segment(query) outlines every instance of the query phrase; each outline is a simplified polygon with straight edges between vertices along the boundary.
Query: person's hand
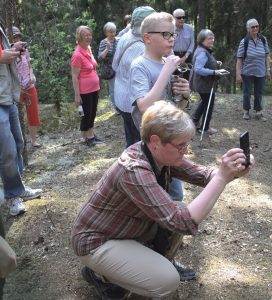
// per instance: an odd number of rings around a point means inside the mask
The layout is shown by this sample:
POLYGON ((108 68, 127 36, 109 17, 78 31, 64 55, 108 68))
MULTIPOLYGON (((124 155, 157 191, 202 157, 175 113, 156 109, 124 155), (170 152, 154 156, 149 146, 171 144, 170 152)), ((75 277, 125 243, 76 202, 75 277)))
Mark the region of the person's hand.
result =
POLYGON ((81 103, 81 97, 79 96, 75 96, 75 101, 74 99, 76 107, 78 107, 81 103))
POLYGON ((166 69, 169 74, 170 75, 177 69, 180 63, 180 58, 178 56, 172 55, 170 55, 166 58, 165 63, 165 64, 163 68, 165 71, 166 69))
POLYGON ((185 79, 178 76, 175 76, 175 81, 174 81, 172 86, 172 90, 174 94, 175 95, 180 96, 184 96, 185 98, 189 98, 190 94, 190 91, 189 82, 185 79))
POLYGON ((217 64, 219 68, 222 66, 222 61, 217 61, 217 64))
POLYGON ((222 76, 230 73, 226 70, 224 69, 218 69, 220 70, 216 70, 214 71, 216 76, 222 76))
POLYGON ((6 49, 2 50, 2 55, 0 59, 0 63, 3 64, 8 64, 17 59, 20 55, 20 51, 18 51, 15 49, 6 49))
POLYGON ((270 70, 271 69, 267 70, 266 74, 266 78, 267 80, 271 80, 271 75, 270 70))
POLYGON ((106 41, 106 49, 109 50, 111 46, 111 43, 108 41, 106 41))
POLYGON ((188 57, 184 56, 180 58, 180 65, 184 65, 187 58, 188 57))
POLYGON ((36 82, 36 78, 34 74, 32 74, 34 73, 30 74, 30 82, 34 84, 36 82))
POLYGON ((255 163, 255 160, 253 155, 251 153, 250 158, 250 165, 247 167, 242 164, 245 162, 245 155, 242 149, 238 148, 233 148, 228 151, 223 155, 221 164, 215 176, 219 176, 228 183, 229 182, 236 178, 241 177, 247 174, 253 167, 255 163))
POLYGON ((241 84, 242 83, 242 79, 241 75, 236 75, 236 84, 241 84))
POLYGON ((16 255, 12 248, 9 245, 1 236, 0 238, 0 278, 4 278, 7 277, 8 274, 16 270, 16 255))

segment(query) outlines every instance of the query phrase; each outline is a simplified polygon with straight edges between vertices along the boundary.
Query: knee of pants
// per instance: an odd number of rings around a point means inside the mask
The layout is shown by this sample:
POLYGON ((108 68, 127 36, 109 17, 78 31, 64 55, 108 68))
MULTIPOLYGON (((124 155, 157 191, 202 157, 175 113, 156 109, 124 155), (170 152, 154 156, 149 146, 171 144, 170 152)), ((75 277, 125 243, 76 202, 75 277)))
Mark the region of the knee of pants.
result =
POLYGON ((179 285, 180 279, 178 272, 175 269, 174 272, 169 272, 161 274, 163 275, 163 276, 154 281, 154 286, 150 287, 149 290, 149 296, 157 298, 155 297, 161 298, 159 297, 164 297, 176 291, 179 285))

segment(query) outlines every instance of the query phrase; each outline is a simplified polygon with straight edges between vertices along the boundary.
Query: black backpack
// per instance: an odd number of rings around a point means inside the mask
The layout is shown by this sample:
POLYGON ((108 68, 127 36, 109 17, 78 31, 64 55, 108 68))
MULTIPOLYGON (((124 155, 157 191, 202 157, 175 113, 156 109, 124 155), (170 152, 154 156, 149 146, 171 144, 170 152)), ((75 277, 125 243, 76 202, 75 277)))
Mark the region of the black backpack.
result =
MULTIPOLYGON (((250 37, 248 34, 246 37, 245 35, 244 42, 244 56, 243 58, 245 59, 247 55, 247 51, 250 38, 250 37)), ((258 38, 260 38, 263 44, 264 48, 265 48, 266 43, 266 39, 262 34, 258 34, 258 38)))

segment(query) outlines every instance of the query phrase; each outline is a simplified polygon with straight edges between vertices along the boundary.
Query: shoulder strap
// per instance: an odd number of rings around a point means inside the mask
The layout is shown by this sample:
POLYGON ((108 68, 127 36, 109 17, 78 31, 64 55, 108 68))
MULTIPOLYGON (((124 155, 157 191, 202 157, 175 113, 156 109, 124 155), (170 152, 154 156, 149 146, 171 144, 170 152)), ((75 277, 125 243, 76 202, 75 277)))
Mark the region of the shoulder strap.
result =
MULTIPOLYGON (((244 59, 245 59, 247 55, 247 51, 250 38, 248 35, 244 38, 244 59)), ((263 44, 263 45, 265 49, 266 40, 264 36, 262 34, 258 34, 258 36, 261 40, 263 44)))
POLYGON ((124 54, 129 47, 138 42, 142 42, 143 44, 143 41, 141 40, 136 40, 138 41, 134 41, 130 43, 125 47, 123 51, 119 57, 117 61, 117 66, 119 66, 121 60, 124 54))

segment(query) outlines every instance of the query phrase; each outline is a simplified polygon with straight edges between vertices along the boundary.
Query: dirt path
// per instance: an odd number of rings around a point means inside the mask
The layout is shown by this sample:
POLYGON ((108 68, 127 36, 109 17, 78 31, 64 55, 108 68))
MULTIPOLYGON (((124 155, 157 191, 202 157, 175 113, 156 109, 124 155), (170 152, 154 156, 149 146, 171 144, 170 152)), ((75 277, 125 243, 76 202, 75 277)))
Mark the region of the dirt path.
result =
MULTIPOLYGON (((75 129, 78 117, 70 106, 64 107, 62 118, 56 118, 53 108, 48 106, 43 108, 43 124, 41 140, 44 147, 30 154, 30 164, 26 171, 26 180, 31 187, 41 187, 45 190, 42 198, 26 202, 27 212, 22 216, 13 219, 6 215, 7 238, 18 255, 18 270, 8 278, 5 290, 4 300, 84 300, 97 299, 93 288, 87 285, 80 276, 80 265, 70 246, 69 239, 71 225, 77 213, 94 185, 104 172, 119 155, 124 147, 122 120, 120 116, 113 115, 105 102, 100 102, 99 115, 96 125, 98 135, 104 137, 107 143, 93 148, 87 148, 78 143, 79 132, 75 129)), ((172 299, 205 300, 215 299, 252 300, 272 300, 272 294, 272 186, 272 100, 270 96, 266 98, 267 123, 253 119, 245 122, 241 117, 241 109, 240 96, 228 95, 217 95, 213 126, 219 129, 219 133, 211 137, 205 137, 203 148, 199 147, 199 134, 195 138, 190 149, 189 157, 200 163, 216 166, 227 149, 239 145, 238 140, 239 133, 249 129, 252 148, 257 161, 254 171, 245 178, 234 181, 228 186, 209 218, 202 224, 196 237, 187 237, 183 246, 178 255, 181 261, 198 271, 198 279, 192 282, 180 283, 179 289, 172 299)), ((186 197, 185 201, 189 201, 202 190, 185 183, 186 197)), ((144 299, 132 294, 131 300, 144 299)))

